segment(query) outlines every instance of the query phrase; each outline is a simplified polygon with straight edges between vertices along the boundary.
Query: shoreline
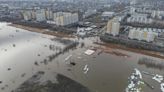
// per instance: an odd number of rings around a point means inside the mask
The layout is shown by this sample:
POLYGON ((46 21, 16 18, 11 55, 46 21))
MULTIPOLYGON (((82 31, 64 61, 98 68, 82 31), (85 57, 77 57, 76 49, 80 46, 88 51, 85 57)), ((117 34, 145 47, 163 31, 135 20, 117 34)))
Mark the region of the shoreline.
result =
POLYGON ((161 54, 163 53, 152 51, 144 50, 132 48, 124 46, 119 44, 109 43, 102 43, 94 42, 94 44, 101 45, 101 46, 105 46, 107 48, 118 49, 132 52, 141 54, 150 56, 162 59, 164 59, 164 55, 161 54))
POLYGON ((53 31, 55 32, 51 31, 46 31, 49 30, 49 29, 36 28, 22 25, 16 24, 12 24, 14 23, 8 25, 14 27, 19 28, 33 32, 37 32, 38 33, 50 35, 63 38, 75 38, 75 36, 71 35, 61 32, 57 32, 53 31))
POLYGON ((100 40, 104 42, 111 43, 119 44, 130 48, 133 48, 141 50, 145 50, 150 51, 159 52, 163 54, 164 54, 164 48, 163 50, 164 46, 158 45, 155 43, 141 42, 143 41, 132 40, 125 38, 111 36, 107 34, 103 34, 105 35, 100 36, 100 40))
MULTIPOLYGON (((104 46, 108 48, 117 49, 128 51, 137 53, 146 55, 158 58, 164 59, 164 55, 163 55, 159 52, 152 51, 144 50, 133 48, 127 47, 123 45, 120 45, 112 43, 98 43, 94 42, 94 44, 96 44, 104 46)), ((50 35, 63 38, 75 38, 75 36, 66 34, 65 33, 61 33, 57 32, 47 31, 46 29, 36 28, 26 26, 15 24, 11 24, 8 26, 12 26, 18 28, 24 29, 32 32, 36 32, 38 33, 50 35)))

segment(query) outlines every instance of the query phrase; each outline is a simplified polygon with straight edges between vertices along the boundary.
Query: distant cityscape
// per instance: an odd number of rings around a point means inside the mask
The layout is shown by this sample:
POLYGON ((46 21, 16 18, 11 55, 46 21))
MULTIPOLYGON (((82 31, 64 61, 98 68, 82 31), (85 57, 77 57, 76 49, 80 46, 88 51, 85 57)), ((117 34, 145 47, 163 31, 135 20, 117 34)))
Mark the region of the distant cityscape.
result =
POLYGON ((1 1, 0 7, 0 20, 3 21, 13 22, 13 23, 22 25, 23 24, 27 26, 40 27, 48 27, 52 29, 60 29, 59 26, 65 29, 66 30, 71 30, 79 35, 84 36, 92 36, 89 34, 94 34, 94 35, 99 33, 98 31, 102 28, 104 28, 102 33, 109 34, 113 35, 115 37, 116 35, 118 39, 127 39, 134 40, 134 39, 140 42, 145 42, 153 44, 159 48, 163 48, 164 46, 164 21, 163 23, 164 17, 164 8, 160 5, 162 5, 163 1, 156 2, 152 1, 147 2, 142 0, 132 0, 129 2, 125 1, 127 2, 118 1, 120 2, 112 1, 108 2, 108 0, 96 0, 91 2, 89 1, 74 0, 64 1, 60 1, 56 0, 52 1, 44 1, 44 0, 40 2, 34 1, 15 1, 11 2, 5 1, 1 1))
POLYGON ((164 35, 164 0, 0 0, 0 76, 0 92, 164 92, 164 35))

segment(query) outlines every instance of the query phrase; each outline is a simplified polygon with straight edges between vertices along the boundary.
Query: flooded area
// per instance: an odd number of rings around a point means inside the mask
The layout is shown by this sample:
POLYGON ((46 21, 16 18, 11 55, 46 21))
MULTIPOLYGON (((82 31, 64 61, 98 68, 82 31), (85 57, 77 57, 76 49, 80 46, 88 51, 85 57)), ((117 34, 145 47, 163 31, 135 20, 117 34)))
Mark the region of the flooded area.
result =
MULTIPOLYGON (((140 59, 144 58, 148 58, 158 62, 164 62, 164 60, 162 59, 152 57, 123 50, 117 49, 108 48, 108 51, 104 51, 103 46, 94 44, 95 41, 99 41, 98 37, 94 37, 82 39, 68 39, 71 41, 67 43, 67 40, 58 40, 61 38, 56 38, 52 36, 47 35, 33 32, 5 25, 7 23, 1 23, 0 26, 0 76, 0 92, 28 92, 26 91, 20 91, 22 86, 26 81, 30 81, 32 77, 40 71, 44 72, 39 81, 40 84, 43 84, 50 80, 53 83, 59 83, 57 76, 59 74, 71 79, 82 85, 87 88, 92 92, 124 92, 128 85, 128 77, 130 77, 136 67, 142 73, 143 79, 147 83, 155 88, 153 89, 146 85, 143 86, 142 92, 161 92, 160 83, 159 83, 152 79, 152 76, 143 73, 146 72, 153 74, 158 74, 164 76, 164 68, 160 69, 155 67, 148 67, 145 65, 139 63, 140 59), (69 43, 74 41, 78 41, 79 45, 75 48, 65 51, 67 52, 61 53, 62 50, 67 47, 69 43), (89 49, 93 49, 95 52, 91 55, 86 55, 84 52, 89 49), (54 58, 53 57, 57 54, 59 55, 54 58)), ((52 92, 50 91, 42 91, 45 92, 52 92)), ((67 90, 62 92, 68 92, 67 90)), ((81 92, 86 92, 85 90, 81 92)), ((25 85, 28 87, 29 85, 25 85)))

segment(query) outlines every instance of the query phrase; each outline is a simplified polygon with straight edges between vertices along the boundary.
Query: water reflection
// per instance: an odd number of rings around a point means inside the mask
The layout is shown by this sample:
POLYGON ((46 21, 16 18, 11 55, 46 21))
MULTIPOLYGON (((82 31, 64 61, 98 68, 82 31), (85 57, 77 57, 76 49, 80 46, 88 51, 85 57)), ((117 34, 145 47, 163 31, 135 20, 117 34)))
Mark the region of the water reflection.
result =
POLYGON ((155 68, 161 70, 163 70, 164 68, 164 62, 162 61, 158 61, 148 58, 143 58, 145 57, 141 58, 140 58, 138 62, 138 64, 143 65, 144 65, 148 68, 155 68))

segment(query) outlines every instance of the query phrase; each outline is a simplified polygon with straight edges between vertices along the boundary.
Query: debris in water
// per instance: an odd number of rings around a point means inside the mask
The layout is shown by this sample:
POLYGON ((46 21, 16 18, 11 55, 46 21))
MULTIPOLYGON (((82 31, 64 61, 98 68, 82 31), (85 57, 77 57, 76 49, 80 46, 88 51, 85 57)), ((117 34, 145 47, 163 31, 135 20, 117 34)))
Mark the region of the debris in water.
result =
POLYGON ((2 87, 1 90, 4 90, 6 88, 2 87))
POLYGON ((82 41, 81 46, 82 49, 85 45, 82 41))
POLYGON ((38 56, 41 56, 39 53, 38 56))
POLYGON ((8 87, 8 85, 5 85, 5 87, 8 87))
POLYGON ((71 71, 71 69, 66 69, 69 71, 71 71))
POLYGON ((66 57, 65 60, 65 61, 69 60, 72 56, 73 55, 70 55, 66 57))
POLYGON ((13 43, 13 47, 16 47, 15 43, 14 45, 13 43))
POLYGON ((24 73, 20 76, 23 77, 27 74, 25 73, 24 73))
POLYGON ((6 69, 9 71, 12 69, 10 68, 6 69))
POLYGON ((10 35, 8 36, 13 38, 14 36, 15 35, 10 35))
POLYGON ((97 55, 99 55, 103 53, 103 50, 100 51, 100 53, 99 51, 97 55))
POLYGON ((48 63, 46 59, 44 59, 44 64, 47 65, 48 63))
POLYGON ((39 71, 38 74, 45 74, 45 72, 43 71, 39 71))
POLYGON ((12 83, 14 84, 15 82, 13 79, 12 83))
POLYGON ((96 58, 96 56, 93 56, 93 58, 96 58))
POLYGON ((77 64, 74 62, 70 62, 71 65, 75 66, 77 64))
POLYGON ((83 67, 84 73, 85 74, 87 74, 89 70, 89 69, 88 65, 85 65, 84 69, 83 67))
POLYGON ((19 30, 16 30, 16 32, 19 32, 19 30))
POLYGON ((36 60, 34 64, 38 66, 39 65, 37 61, 36 60))

